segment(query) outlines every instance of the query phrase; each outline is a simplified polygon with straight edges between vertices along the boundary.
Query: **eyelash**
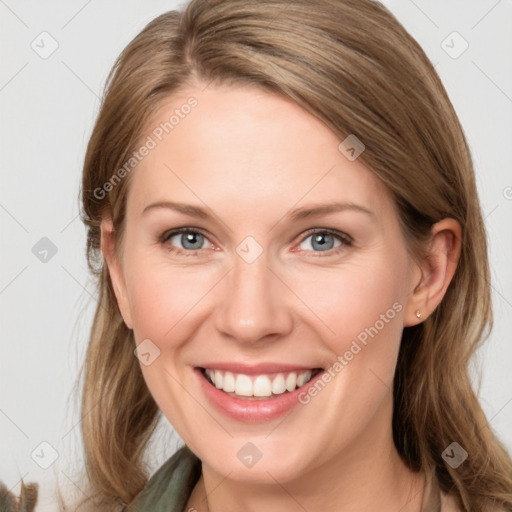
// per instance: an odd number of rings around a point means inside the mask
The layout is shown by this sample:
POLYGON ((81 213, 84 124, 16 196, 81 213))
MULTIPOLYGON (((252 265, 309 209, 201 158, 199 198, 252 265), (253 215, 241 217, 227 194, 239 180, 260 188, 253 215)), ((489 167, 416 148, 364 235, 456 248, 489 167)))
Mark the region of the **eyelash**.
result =
MULTIPOLYGON (((353 239, 347 234, 336 230, 317 228, 310 231, 300 240, 299 245, 303 243, 308 238, 313 235, 320 234, 327 234, 335 236, 342 242, 339 246, 326 251, 307 251, 305 252, 321 253, 325 253, 329 256, 334 255, 353 245, 353 239)), ((209 241, 205 233, 196 228, 190 228, 185 227, 165 232, 158 238, 161 245, 166 245, 169 239, 178 234, 187 233, 199 234, 203 236, 209 241)), ((178 248, 167 246, 166 249, 170 252, 188 257, 198 257, 200 250, 185 250, 178 248)))

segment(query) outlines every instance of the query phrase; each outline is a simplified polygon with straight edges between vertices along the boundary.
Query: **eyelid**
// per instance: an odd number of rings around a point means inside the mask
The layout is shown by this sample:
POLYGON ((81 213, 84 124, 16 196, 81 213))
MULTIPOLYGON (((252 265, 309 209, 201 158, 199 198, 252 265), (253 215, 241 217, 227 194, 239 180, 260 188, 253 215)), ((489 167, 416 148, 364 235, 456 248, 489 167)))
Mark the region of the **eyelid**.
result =
POLYGON ((319 233, 327 233, 337 237, 347 244, 353 243, 353 239, 351 236, 344 232, 329 228, 314 228, 305 232, 301 240, 302 243, 306 238, 312 235, 319 233))

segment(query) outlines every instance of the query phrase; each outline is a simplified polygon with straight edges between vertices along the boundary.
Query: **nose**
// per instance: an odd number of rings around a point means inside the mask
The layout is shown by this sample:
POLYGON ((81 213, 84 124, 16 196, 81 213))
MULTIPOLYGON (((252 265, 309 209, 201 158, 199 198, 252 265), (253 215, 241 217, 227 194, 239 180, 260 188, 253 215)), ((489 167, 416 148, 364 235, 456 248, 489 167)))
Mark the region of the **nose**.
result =
POLYGON ((293 295, 282 278, 268 266, 269 263, 264 252, 256 261, 249 263, 236 255, 234 262, 234 266, 222 281, 221 304, 217 307, 215 326, 222 335, 230 337, 239 343, 250 344, 263 340, 285 336, 291 332, 293 325, 293 317, 291 311, 290 297, 293 295))

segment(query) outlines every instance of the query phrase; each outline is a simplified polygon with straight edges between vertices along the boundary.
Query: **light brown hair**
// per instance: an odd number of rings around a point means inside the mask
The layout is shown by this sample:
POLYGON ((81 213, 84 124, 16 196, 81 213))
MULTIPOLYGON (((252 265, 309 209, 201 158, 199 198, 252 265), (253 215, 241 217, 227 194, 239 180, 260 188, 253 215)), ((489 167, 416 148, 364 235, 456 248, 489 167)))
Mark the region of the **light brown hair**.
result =
POLYGON ((211 1, 192 0, 182 11, 166 12, 149 23, 122 52, 108 77, 103 102, 88 145, 83 169, 82 218, 87 227, 87 256, 90 269, 97 278, 99 302, 95 314, 83 370, 82 429, 90 497, 83 505, 110 511, 128 504, 148 481, 144 452, 159 418, 159 410, 144 381, 134 350, 133 332, 123 323, 100 250, 100 224, 102 216, 112 217, 116 236, 116 253, 121 256, 127 192, 133 171, 101 198, 96 193, 132 155, 156 109, 176 91, 197 83, 253 85, 289 98, 324 122, 341 140, 354 133, 367 147, 358 158, 386 185, 393 196, 411 255, 421 256, 432 224, 448 216, 457 220, 462 228, 462 250, 457 270, 440 306, 418 326, 404 328, 394 383, 393 435, 398 453, 412 470, 421 470, 438 479, 442 490, 455 496, 460 506, 469 511, 480 511, 493 502, 512 512, 512 460, 490 426, 474 392, 468 369, 471 358, 489 334, 492 324, 490 281, 485 229, 476 189, 472 159, 461 125, 438 75, 420 46, 386 8, 373 0, 239 0, 211 1), (470 454, 463 464, 453 470, 441 454, 455 440, 470 454))

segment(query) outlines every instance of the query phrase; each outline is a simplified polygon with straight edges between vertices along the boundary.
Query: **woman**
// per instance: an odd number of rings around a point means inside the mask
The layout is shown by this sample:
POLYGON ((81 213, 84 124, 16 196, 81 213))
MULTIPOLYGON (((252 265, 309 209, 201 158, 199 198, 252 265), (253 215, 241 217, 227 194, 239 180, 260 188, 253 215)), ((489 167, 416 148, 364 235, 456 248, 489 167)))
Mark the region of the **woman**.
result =
POLYGON ((492 325, 486 239, 470 153, 457 116, 437 75, 421 48, 385 8, 372 0, 192 1, 183 12, 169 12, 152 21, 123 51, 109 77, 104 101, 88 146, 83 173, 83 219, 88 228, 87 261, 98 279, 99 299, 84 367, 83 432, 89 491, 79 510, 157 511, 162 510, 352 510, 451 511, 512 510, 512 460, 492 431, 472 387, 467 365, 492 325), (147 481, 144 451, 162 413, 186 444, 147 481))

